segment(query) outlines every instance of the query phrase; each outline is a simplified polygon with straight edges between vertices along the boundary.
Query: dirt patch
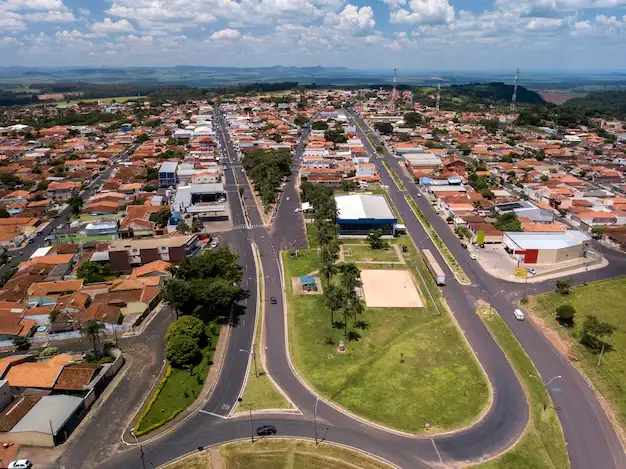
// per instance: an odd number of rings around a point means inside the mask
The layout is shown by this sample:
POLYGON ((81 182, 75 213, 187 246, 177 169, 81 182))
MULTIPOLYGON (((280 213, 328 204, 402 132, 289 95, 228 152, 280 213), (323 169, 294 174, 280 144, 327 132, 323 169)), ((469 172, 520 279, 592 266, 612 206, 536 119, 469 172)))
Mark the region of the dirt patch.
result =
POLYGON ((546 321, 546 320, 536 315, 531 311, 527 309, 527 316, 538 328, 543 334, 553 345, 558 351, 571 361, 577 361, 578 359, 571 346, 566 339, 562 338, 557 331, 552 328, 546 321))
POLYGON ((410 270, 390 270, 376 269, 374 270, 361 270, 361 280, 365 301, 368 307, 378 308, 399 307, 423 307, 424 305, 410 270))

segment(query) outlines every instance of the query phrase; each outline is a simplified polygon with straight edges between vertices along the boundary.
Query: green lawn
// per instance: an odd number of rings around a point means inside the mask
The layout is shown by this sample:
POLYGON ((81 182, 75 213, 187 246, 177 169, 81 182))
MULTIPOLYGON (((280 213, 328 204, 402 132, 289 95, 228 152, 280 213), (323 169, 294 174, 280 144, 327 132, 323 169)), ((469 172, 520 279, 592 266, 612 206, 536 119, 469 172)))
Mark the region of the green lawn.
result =
POLYGON ((395 250, 392 245, 387 249, 372 249, 367 245, 363 245, 343 244, 345 262, 365 262, 373 261, 388 262, 400 262, 400 261, 395 250))
POLYGON ((586 286, 576 287, 567 297, 553 292, 530 298, 529 308, 536 314, 545 319, 571 344, 573 353, 580 359, 572 362, 583 371, 614 408, 622 427, 626 429, 626 276, 590 283, 586 286), (593 314, 619 328, 608 341, 614 349, 604 354, 601 367, 597 367, 598 356, 590 352, 579 343, 579 334, 584 318, 587 314, 593 314), (554 312, 559 305, 570 303, 576 310, 575 327, 571 329, 559 326, 554 318, 554 312))
POLYGON ((313 223, 305 223, 305 225, 307 236, 308 244, 309 248, 314 248, 318 247, 317 236, 317 226, 313 223))
MULTIPOLYGON (((367 323, 368 329, 358 331, 361 337, 358 341, 345 342, 347 351, 343 354, 336 351, 339 340, 344 340, 343 330, 331 327, 330 314, 325 305, 323 295, 293 295, 289 281, 291 277, 305 274, 313 270, 313 259, 290 260, 286 251, 283 255, 289 316, 290 352, 295 365, 309 382, 325 397, 366 418, 394 428, 414 432, 424 431, 426 422, 431 425, 431 431, 441 431, 472 424, 488 403, 488 389, 482 372, 455 325, 447 314, 436 316, 431 302, 424 308, 399 308, 369 309, 358 319, 367 323)), ((413 245, 407 254, 409 263, 417 263, 434 295, 439 293, 413 245)), ((367 268, 389 268, 384 264, 371 264, 367 268)), ((396 242, 407 244, 411 240, 404 239, 396 242)), ((422 288, 422 297, 427 298, 426 293, 422 288)))
POLYGON ((64 105, 71 104, 76 104, 80 102, 90 103, 95 102, 99 102, 110 103, 114 100, 118 103, 122 103, 140 98, 145 98, 145 96, 118 96, 120 97, 102 98, 78 99, 68 100, 70 101, 62 100, 46 104, 64 105))
POLYGON ((357 469, 389 469, 390 466, 378 460, 359 452, 324 443, 317 445, 311 442, 294 440, 264 440, 253 443, 238 443, 222 446, 220 450, 223 469, 357 469))
POLYGON ((172 368, 172 372, 151 408, 137 427, 137 434, 143 434, 165 423, 192 404, 201 392, 208 374, 209 369, 212 364, 212 359, 219 336, 220 329, 219 325, 209 324, 206 329, 208 338, 207 344, 202 350, 202 360, 190 371, 182 369, 172 368), (215 333, 212 333, 212 325, 215 333))
POLYGON ((521 381, 528 395, 530 408, 530 424, 518 444, 509 451, 493 460, 473 467, 477 469, 565 469, 569 468, 569 462, 562 432, 557 413, 550 405, 543 412, 543 403, 544 389, 541 383, 529 375, 539 376, 539 374, 532 362, 513 334, 499 315, 489 313, 489 308, 484 306, 477 312, 508 358, 521 381))
POLYGON ((118 238, 114 235, 108 235, 104 234, 100 235, 94 235, 78 234, 76 235, 66 235, 56 236, 56 243, 64 243, 83 244, 90 241, 112 241, 118 238))
POLYGON ((81 214, 78 219, 83 222, 90 221, 96 221, 102 219, 119 219, 125 216, 125 212, 117 212, 117 213, 102 215, 81 214))

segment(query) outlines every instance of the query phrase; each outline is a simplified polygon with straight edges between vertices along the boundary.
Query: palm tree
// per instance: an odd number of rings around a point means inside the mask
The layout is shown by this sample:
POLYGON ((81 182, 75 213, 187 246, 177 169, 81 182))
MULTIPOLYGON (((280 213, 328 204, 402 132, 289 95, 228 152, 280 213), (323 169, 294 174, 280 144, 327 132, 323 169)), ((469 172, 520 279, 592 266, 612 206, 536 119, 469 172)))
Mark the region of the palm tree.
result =
POLYGON ((342 289, 336 285, 332 284, 328 284, 324 290, 324 294, 326 305, 330 311, 331 327, 334 323, 334 312, 340 310, 344 304, 344 300, 345 298, 342 289))
POLYGON ((98 356, 98 351, 97 344, 99 341, 100 335, 105 326, 103 323, 95 319, 90 319, 81 326, 81 336, 86 339, 91 339, 93 346, 94 355, 98 356))
POLYGON ((483 201, 481 200, 475 200, 472 204, 474 208, 474 209, 479 210, 483 209, 484 207, 483 201))
POLYGON ((355 288, 360 285, 360 271, 355 263, 344 263, 337 264, 337 268, 342 275, 342 283, 349 297, 354 293, 355 288))
POLYGON ((325 281, 326 285, 328 285, 333 275, 337 272, 337 268, 335 262, 329 261, 331 262, 323 262, 319 270, 320 275, 325 281))

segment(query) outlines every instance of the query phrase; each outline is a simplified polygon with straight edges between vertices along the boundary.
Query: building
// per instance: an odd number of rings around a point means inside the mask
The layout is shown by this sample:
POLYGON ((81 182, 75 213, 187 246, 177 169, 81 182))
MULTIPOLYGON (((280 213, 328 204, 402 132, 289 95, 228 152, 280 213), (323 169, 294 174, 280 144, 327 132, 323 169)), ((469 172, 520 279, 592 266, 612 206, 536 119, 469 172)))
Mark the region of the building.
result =
POLYGON ((542 233, 528 232, 505 232, 503 238, 503 244, 506 251, 520 264, 556 264, 562 262, 585 257, 585 252, 591 238, 587 235, 575 230, 568 230, 563 233, 552 233, 546 232, 542 233))
POLYGON ((120 240, 112 242, 108 247, 109 262, 113 270, 123 272, 130 272, 133 268, 156 261, 160 260, 168 262, 182 262, 186 257, 194 254, 199 248, 199 238, 196 234, 184 236, 169 236, 157 238, 120 240))
POLYGON ((492 207, 492 211, 497 215, 501 215, 506 213, 513 212, 519 217, 527 218, 535 222, 551 223, 554 219, 554 214, 552 211, 540 208, 528 201, 520 200, 520 201, 497 204, 492 207))
POLYGON ((176 220, 181 218, 182 214, 187 213, 203 218, 210 218, 213 220, 228 220, 229 212, 227 201, 227 195, 222 183, 214 184, 192 184, 185 186, 179 186, 176 191, 172 205, 172 217, 176 220))
POLYGON ((177 177, 176 173, 177 171, 178 163, 174 162, 164 162, 161 166, 159 170, 159 187, 161 188, 176 187, 177 183, 177 177))
POLYGON ((353 235, 366 235, 372 230, 382 229, 384 235, 394 235, 397 219, 393 213, 384 195, 352 194, 335 196, 336 205, 338 210, 337 223, 339 227, 339 234, 344 236, 353 235))

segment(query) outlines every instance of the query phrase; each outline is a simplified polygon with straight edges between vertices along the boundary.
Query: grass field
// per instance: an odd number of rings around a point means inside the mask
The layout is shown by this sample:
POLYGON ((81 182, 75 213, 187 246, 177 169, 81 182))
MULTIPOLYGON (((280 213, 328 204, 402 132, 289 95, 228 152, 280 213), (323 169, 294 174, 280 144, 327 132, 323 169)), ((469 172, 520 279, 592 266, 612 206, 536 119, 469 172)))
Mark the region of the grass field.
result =
POLYGON ((125 212, 118 212, 113 214, 101 215, 81 214, 78 219, 83 222, 94 221, 96 221, 102 219, 119 219, 125 216, 125 212))
POLYGON ((394 248, 391 246, 387 249, 372 249, 367 245, 343 244, 345 262, 368 262, 372 261, 389 262, 398 262, 400 261, 394 248))
POLYGON ((526 391, 529 400, 530 410, 530 423, 518 444, 509 451, 491 461, 471 467, 475 469, 566 469, 570 467, 564 439, 556 410, 549 405, 546 411, 543 411, 543 403, 544 389, 542 384, 537 380, 530 377, 530 375, 539 376, 538 372, 528 356, 506 324, 498 314, 490 314, 488 306, 482 306, 477 312, 504 352, 516 372, 526 391))
MULTIPOLYGON (((452 320, 447 314, 438 317, 431 302, 424 308, 368 308, 358 319, 368 326, 364 329, 356 329, 361 337, 356 341, 346 341, 342 329, 332 328, 330 314, 321 295, 295 295, 287 286, 287 298, 289 314, 290 352, 295 365, 309 382, 325 397, 366 418, 391 427, 413 432, 424 432, 426 423, 431 424, 431 431, 442 431, 473 423, 488 403, 488 389, 483 374, 452 320), (337 345, 341 340, 345 340, 346 353, 337 352, 337 345)), ((309 256, 291 260, 287 253, 282 253, 286 279, 308 273, 317 268, 316 254, 309 252, 309 256)), ((412 243, 407 256, 407 262, 420 268, 432 293, 438 296, 438 291, 412 243)), ((389 264, 367 264, 368 268, 389 268, 389 264)), ((411 240, 403 239, 394 242, 406 244, 411 240)), ((428 299, 422 285, 422 297, 428 299)))
POLYGON ((64 235, 56 236, 56 243, 62 243, 83 244, 90 241, 99 241, 97 242, 112 241, 118 237, 114 235, 108 235, 104 234, 100 235, 94 235, 78 234, 76 235, 64 235))
POLYGON ((567 297, 553 292, 530 298, 529 308, 536 314, 545 319, 563 337, 571 344, 572 352, 580 359, 572 363, 583 371, 615 409, 622 428, 626 428, 626 276, 590 283, 586 286, 576 287, 567 297), (608 340, 614 349, 603 355, 602 365, 597 367, 598 356, 590 352, 579 343, 579 335, 585 316, 592 314, 618 327, 617 331, 608 340), (558 325, 554 318, 555 309, 562 304, 571 304, 577 311, 574 328, 565 328, 558 325))
POLYGON ((138 432, 144 432, 149 428, 169 420, 192 404, 201 392, 208 374, 219 335, 220 328, 217 324, 213 329, 217 332, 212 334, 212 324, 206 327, 209 340, 202 350, 202 360, 190 371, 182 369, 173 368, 172 372, 148 413, 145 416, 137 428, 138 432))
POLYGON ((305 226, 309 248, 314 248, 318 247, 317 238, 317 228, 315 224, 316 223, 305 223, 305 226))
MULTIPOLYGON (((317 445, 311 442, 298 440, 263 440, 253 443, 237 443, 220 446, 220 466, 224 469, 356 469, 390 469, 390 465, 359 452, 324 443, 317 445)), ((211 469, 219 466, 213 462, 210 454, 206 451, 165 467, 165 469, 211 469)))
MULTIPOLYGON (((261 347, 261 339, 263 327, 263 318, 264 310, 263 306, 265 299, 263 291, 263 273, 260 269, 257 273, 257 278, 259 282, 259 289, 258 296, 260 300, 260 307, 258 312, 254 343, 254 350, 256 355, 258 376, 255 373, 254 363, 251 363, 245 388, 242 397, 243 407, 237 410, 242 411, 247 410, 248 404, 252 404, 253 409, 281 409, 292 408, 291 404, 285 398, 268 377, 261 361, 260 353, 261 347)), ((262 268, 262 263, 258 262, 259 268, 262 268)), ((258 256, 256 250, 254 256, 258 256)))
POLYGON ((122 103, 140 98, 145 98, 145 96, 121 96, 117 97, 105 98, 81 99, 75 99, 67 101, 66 100, 62 100, 50 103, 48 104, 64 105, 71 104, 75 104, 80 102, 91 103, 95 102, 110 103, 114 100, 118 103, 122 103))

